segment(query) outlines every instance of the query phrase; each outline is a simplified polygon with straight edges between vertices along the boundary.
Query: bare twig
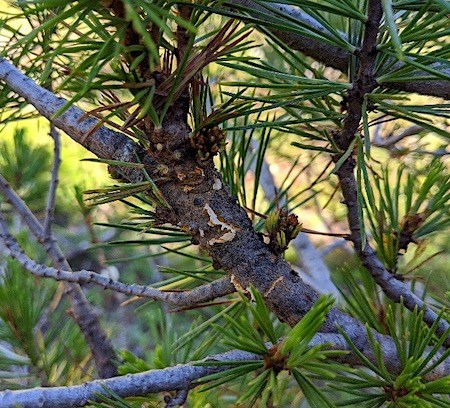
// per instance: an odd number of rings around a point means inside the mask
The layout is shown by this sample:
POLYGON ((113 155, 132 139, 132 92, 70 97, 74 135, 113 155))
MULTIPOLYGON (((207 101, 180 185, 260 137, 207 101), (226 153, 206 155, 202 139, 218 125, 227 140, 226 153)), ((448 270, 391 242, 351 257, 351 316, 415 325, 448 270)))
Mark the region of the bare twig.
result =
POLYGON ((55 208, 55 204, 56 192, 59 181, 58 177, 61 160, 60 137, 59 133, 55 126, 51 125, 50 128, 50 134, 54 141, 54 154, 53 165, 51 173, 51 177, 45 213, 45 218, 43 228, 45 237, 50 237, 51 233, 51 227, 53 220, 55 208))
POLYGON ((407 153, 416 153, 422 155, 431 155, 435 157, 443 157, 450 154, 450 151, 443 147, 438 148, 434 150, 425 150, 416 147, 416 143, 407 145, 406 147, 396 146, 397 143, 411 136, 417 135, 425 129, 421 126, 417 125, 412 125, 397 134, 391 134, 385 137, 381 137, 381 124, 377 124, 371 144, 375 146, 387 149, 391 154, 400 155, 407 153))
MULTIPOLYGON (((357 196, 357 183, 354 175, 355 161, 351 155, 342 165, 337 172, 341 189, 348 212, 347 216, 350 229, 352 241, 364 267, 369 271, 375 281, 381 287, 388 297, 397 302, 403 299, 404 305, 411 310, 415 308, 423 309, 424 313, 423 319, 430 327, 438 318, 437 314, 417 296, 413 293, 401 282, 396 279, 384 266, 375 252, 366 241, 362 243, 360 221, 357 196)), ((375 63, 377 52, 376 48, 379 25, 383 14, 380 0, 370 0, 368 4, 368 14, 363 43, 360 55, 360 67, 352 88, 349 92, 348 99, 348 112, 344 120, 342 129, 334 138, 341 151, 346 151, 354 140, 362 115, 362 107, 365 95, 372 92, 378 86, 374 78, 375 63)), ((442 335, 449 328, 449 324, 444 320, 440 320, 437 333, 442 335)), ((450 347, 450 336, 445 344, 450 347)))
MULTIPOLYGON (((98 318, 93 312, 80 286, 75 283, 66 283, 66 292, 69 296, 72 306, 74 318, 79 326, 90 348, 100 376, 104 378, 110 377, 116 375, 117 371, 114 362, 116 358, 114 350, 109 340, 100 325, 98 318)), ((50 256, 56 268, 67 271, 71 270, 70 266, 54 238, 51 236, 45 236, 44 231, 42 226, 31 211, 21 199, 13 190, 5 179, 0 174, 0 190, 4 196, 27 224, 30 230, 50 256)))
POLYGON ((418 149, 413 150, 413 152, 423 155, 430 155, 436 157, 443 157, 449 155, 450 155, 450 151, 444 148, 438 148, 438 149, 430 151, 426 150, 418 149))
POLYGON ((10 251, 10 256, 14 258, 27 270, 33 274, 40 277, 49 278, 59 281, 71 282, 88 284, 91 283, 98 285, 106 289, 110 289, 123 294, 156 300, 179 306, 194 306, 234 292, 236 290, 229 278, 223 278, 208 284, 202 285, 191 290, 183 292, 167 292, 146 286, 134 284, 127 284, 115 281, 107 277, 92 271, 84 270, 74 272, 52 268, 38 263, 28 257, 23 251, 17 242, 8 231, 7 227, 0 212, 0 236, 3 240, 6 246, 10 251))

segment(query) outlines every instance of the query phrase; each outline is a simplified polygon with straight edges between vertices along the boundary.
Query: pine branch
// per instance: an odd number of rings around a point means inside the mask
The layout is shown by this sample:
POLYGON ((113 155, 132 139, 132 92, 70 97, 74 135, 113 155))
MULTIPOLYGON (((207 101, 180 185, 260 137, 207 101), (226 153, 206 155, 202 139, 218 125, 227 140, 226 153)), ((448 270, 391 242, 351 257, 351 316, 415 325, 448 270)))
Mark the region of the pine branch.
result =
POLYGON ((18 70, 5 60, 0 58, 0 78, 6 82, 11 89, 15 91, 37 109, 40 114, 46 118, 58 128, 64 131, 75 141, 90 151, 94 152, 99 158, 107 158, 116 157, 117 160, 134 162, 136 159, 136 155, 142 154, 142 149, 136 144, 122 134, 109 129, 105 127, 98 127, 99 120, 89 117, 84 111, 72 105, 68 110, 58 117, 52 117, 59 109, 67 103, 65 99, 56 97, 53 93, 37 85, 32 79, 25 76, 18 70))
MULTIPOLYGON (((47 197, 47 201, 45 211, 45 218, 43 224, 44 236, 50 238, 52 232, 51 230, 54 217, 56 202, 56 194, 59 181, 59 173, 61 162, 61 154, 60 133, 54 125, 50 125, 50 135, 53 140, 54 145, 53 154, 53 163, 51 171, 51 177, 47 197)), ((44 87, 52 92, 53 86, 51 78, 48 78, 44 87)))
MULTIPOLYGON (((0 391, 0 407, 5 408, 14 408, 18 406, 25 408, 33 408, 37 406, 44 408, 77 407, 87 405, 89 401, 94 401, 98 400, 97 394, 105 394, 105 388, 122 397, 144 396, 150 393, 154 393, 177 390, 187 391, 199 384, 195 382, 208 375, 225 371, 235 366, 241 361, 259 361, 263 358, 256 354, 238 350, 234 350, 205 358, 200 362, 194 362, 158 370, 152 370, 136 374, 131 374, 104 380, 97 380, 74 386, 37 388, 27 390, 5 391, 0 391), (230 363, 230 365, 207 365, 208 362, 230 363)), ((351 351, 343 336, 339 334, 318 332, 309 343, 309 349, 320 345, 332 350, 348 351, 348 354, 331 357, 338 363, 358 364, 358 359, 351 351)), ((399 373, 403 370, 398 360, 396 348, 388 349, 381 344, 386 367, 392 373, 399 373)), ((450 375, 450 360, 448 359, 424 376, 424 380, 430 381, 450 375)), ((377 357, 372 351, 366 355, 376 365, 377 357)), ((438 353, 429 363, 430 367, 442 355, 438 353)))
MULTIPOLYGON (((324 43, 315 39, 303 36, 297 33, 290 31, 271 28, 270 31, 293 50, 299 51, 310 57, 342 72, 347 72, 348 64, 350 56, 349 52, 331 44, 324 43)), ((267 5, 306 25, 311 27, 318 31, 325 32, 329 31, 313 18, 299 9, 292 6, 273 2, 275 3, 267 3, 267 5)), ((264 14, 272 14, 267 9, 251 0, 228 0, 227 3, 240 7, 244 7, 246 12, 255 17, 264 20, 264 14)))
MULTIPOLYGON (((403 299, 404 305, 410 310, 417 308, 424 311, 424 320, 430 327, 438 318, 437 314, 425 303, 387 270, 375 252, 370 246, 368 242, 363 242, 361 236, 361 220, 359 214, 357 194, 357 184, 354 173, 355 161, 353 157, 349 156, 336 173, 339 179, 341 189, 348 212, 347 217, 351 233, 352 241, 364 267, 368 270, 376 282, 390 299, 399 302, 403 299)), ((365 96, 377 88, 377 84, 374 77, 375 64, 377 52, 376 48, 379 26, 383 14, 380 0, 370 0, 368 4, 368 16, 366 24, 363 44, 359 58, 360 66, 352 88, 349 92, 348 99, 348 111, 343 123, 341 131, 335 135, 335 142, 344 153, 349 148, 355 137, 362 117, 362 108, 365 96)), ((450 326, 446 321, 440 320, 437 333, 442 335, 450 326)), ((445 343, 446 347, 450 347, 450 336, 445 343)), ((335 156, 336 162, 340 156, 335 156)))
MULTIPOLYGON (((97 123, 93 119, 84 119, 84 112, 73 106, 57 119, 51 118, 64 101, 41 88, 4 60, 0 64, 0 79, 6 82, 12 89, 25 98, 71 137, 101 158, 131 162, 136 162, 136 155, 140 155, 140 162, 145 164, 148 174, 156 180, 158 173, 158 164, 169 168, 170 183, 162 182, 157 185, 173 211, 163 210, 165 221, 177 224, 196 241, 229 276, 237 289, 245 292, 251 284, 262 294, 267 305, 281 320, 293 326, 306 314, 318 299, 317 293, 300 279, 298 275, 283 259, 272 254, 256 234, 245 212, 222 184, 221 177, 215 169, 211 160, 200 168, 195 157, 186 155, 181 162, 178 153, 172 159, 173 151, 158 151, 158 159, 168 161, 159 163, 140 149, 137 145, 125 136, 104 127, 98 127, 87 139, 83 137, 84 132, 97 123)), ((373 354, 364 324, 337 309, 332 308, 321 331, 328 333, 337 333, 337 324, 343 329, 358 349, 365 354, 373 354)), ((182 117, 169 112, 161 132, 174 140, 178 137, 184 140, 189 140, 187 123, 179 123, 182 117)), ((390 337, 373 332, 373 336, 381 346, 383 355, 391 359, 395 354, 395 343, 390 337)), ((132 184, 143 180, 142 170, 134 168, 117 166, 117 173, 132 184)))
MULTIPOLYGON (((194 381, 211 374, 226 371, 232 367, 224 365, 195 365, 195 363, 189 363, 158 370, 152 370, 141 373, 107 379, 88 382, 80 385, 65 387, 39 388, 17 391, 0 391, 0 407, 5 408, 14 408, 18 406, 25 408, 34 408, 38 406, 42 408, 79 407, 87 405, 91 401, 99 400, 95 394, 105 394, 105 387, 121 397, 145 396, 146 394, 192 388, 194 381)), ((202 363, 209 362, 236 363, 240 361, 261 360, 260 356, 245 351, 231 351, 209 357, 203 360, 202 363)))
MULTIPOLYGON (((306 55, 328 66, 347 73, 351 55, 348 51, 337 46, 323 43, 317 40, 306 37, 294 32, 271 29, 269 30, 293 50, 300 51, 306 55)), ((409 80, 392 82, 380 82, 379 85, 388 89, 410 92, 450 99, 450 81, 442 79, 417 79, 413 81, 409 80)), ((323 26, 307 14, 292 6, 274 3, 267 3, 273 7, 283 12, 291 18, 299 20, 299 22, 320 30, 326 30, 323 26)), ((265 8, 250 0, 229 0, 227 3, 245 7, 247 12, 256 18, 264 19, 264 14, 260 14, 262 10, 266 14, 271 14, 265 8)), ((444 75, 450 75, 450 66, 443 64, 435 64, 432 68, 442 72, 444 75)), ((391 70, 396 70, 402 67, 402 63, 397 63, 391 70)), ((428 73, 416 73, 417 78, 428 75, 428 73)))
MULTIPOLYGON (((277 314, 293 325, 308 311, 317 298, 317 294, 302 282, 285 261, 272 255, 256 235, 244 210, 238 206, 234 198, 223 188, 218 189, 212 188, 221 177, 213 167, 205 168, 199 180, 189 180, 190 176, 199 174, 195 159, 190 162, 186 160, 176 166, 173 171, 180 180, 178 187, 175 183, 159 185, 165 197, 173 208, 179 213, 176 219, 171 220, 186 230, 217 261, 244 289, 252 283, 262 293, 270 292, 267 300, 277 314), (234 239, 219 245, 215 245, 224 235, 224 228, 228 228, 228 232, 234 233, 234 239), (284 311, 285 307, 281 299, 298 304, 295 313, 284 311), (279 293, 272 284, 281 276, 286 280, 285 284, 279 285, 279 293), (216 225, 219 221, 215 217, 226 220, 226 226, 216 225), (193 189, 191 185, 186 189, 186 183, 193 184, 197 182, 197 189, 193 189), (306 298, 299 298, 298 293, 308 294, 306 298), (280 301, 270 301, 275 294, 280 301)), ((164 165, 148 155, 136 144, 125 136, 102 126, 98 128, 96 119, 87 118, 82 110, 73 106, 60 116, 53 119, 53 115, 66 101, 39 86, 3 59, 0 63, 0 79, 4 80, 13 90, 23 97, 56 126, 63 130, 74 140, 101 158, 131 162, 136 162, 138 156, 152 179, 158 179, 157 167, 164 165), (83 136, 95 126, 96 130, 90 133, 88 137, 83 136)), ((115 171, 131 183, 143 182, 144 176, 140 169, 116 166, 115 171)), ((175 138, 180 116, 173 116, 174 123, 168 125, 174 132, 175 138)), ((335 330, 335 324, 330 320, 328 329, 335 330)))

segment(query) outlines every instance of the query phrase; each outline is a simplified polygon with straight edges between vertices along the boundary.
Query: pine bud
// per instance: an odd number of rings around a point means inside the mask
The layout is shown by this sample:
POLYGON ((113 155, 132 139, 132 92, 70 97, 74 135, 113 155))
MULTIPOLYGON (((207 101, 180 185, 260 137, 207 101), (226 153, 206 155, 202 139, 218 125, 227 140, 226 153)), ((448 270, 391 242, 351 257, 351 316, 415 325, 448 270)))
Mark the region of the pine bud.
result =
POLYGON ((279 220, 280 210, 276 210, 269 213, 265 221, 265 227, 269 234, 273 234, 277 232, 279 220))

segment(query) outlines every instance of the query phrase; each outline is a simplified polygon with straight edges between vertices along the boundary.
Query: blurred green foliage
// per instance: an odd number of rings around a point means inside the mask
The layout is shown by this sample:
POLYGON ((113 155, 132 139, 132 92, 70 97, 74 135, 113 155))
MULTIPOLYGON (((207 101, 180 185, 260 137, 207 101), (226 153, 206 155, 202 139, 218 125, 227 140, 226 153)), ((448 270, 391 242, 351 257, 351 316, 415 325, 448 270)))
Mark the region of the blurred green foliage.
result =
POLYGON ((49 174, 51 163, 51 155, 49 150, 44 146, 33 146, 30 142, 30 137, 26 135, 26 128, 16 128, 11 141, 4 137, 0 142, 0 173, 7 179, 11 186, 27 203, 32 210, 39 211, 45 207, 45 192, 47 188, 49 180, 49 174))

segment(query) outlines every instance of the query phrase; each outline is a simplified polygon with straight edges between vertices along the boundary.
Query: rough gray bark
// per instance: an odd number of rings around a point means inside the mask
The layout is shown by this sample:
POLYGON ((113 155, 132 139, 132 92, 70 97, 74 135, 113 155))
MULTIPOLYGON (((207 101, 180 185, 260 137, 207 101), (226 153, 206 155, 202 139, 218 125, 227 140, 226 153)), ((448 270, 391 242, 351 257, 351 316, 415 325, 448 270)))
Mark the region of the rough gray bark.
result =
MULTIPOLYGON (((73 106, 57 118, 53 118, 54 113, 66 102, 37 85, 4 60, 0 64, 0 76, 10 87, 34 106, 39 112, 76 141, 101 158, 130 162, 141 162, 158 186, 168 206, 158 206, 157 217, 161 223, 168 222, 178 226, 193 238, 229 276, 232 283, 238 291, 246 292, 250 284, 261 292, 269 308, 283 321, 294 326, 318 299, 317 293, 302 281, 296 272, 281 258, 271 253, 255 232, 245 212, 230 194, 211 160, 199 162, 189 142, 190 130, 187 124, 187 103, 182 94, 169 111, 161 129, 146 128, 150 146, 158 146, 149 153, 123 135, 103 127, 97 127, 97 121, 84 115, 83 111, 73 106)), ((360 69, 353 88, 350 92, 348 111, 341 131, 335 136, 337 144, 344 152, 353 140, 361 118, 362 97, 377 87, 373 72, 376 54, 375 46, 381 14, 379 1, 370 1, 369 14, 364 41, 360 55, 360 69)), ((355 184, 353 173, 354 164, 351 156, 337 172, 349 212, 349 223, 356 249, 364 264, 391 298, 398 300, 402 297, 406 299, 405 304, 411 306, 408 299, 412 299, 414 305, 423 305, 399 282, 393 282, 385 276, 385 269, 369 246, 364 247, 359 240, 359 225, 357 215, 355 184)), ((341 326, 360 350, 366 355, 374 358, 363 324, 337 309, 332 309, 322 329, 323 333, 337 333, 336 325, 341 326)), ((114 175, 133 184, 146 180, 140 169, 125 167, 114 167, 114 175)), ((375 333, 376 338, 382 346, 384 357, 392 356, 396 346, 389 337, 375 333)), ((425 320, 429 324, 436 320, 436 314, 429 309, 425 309, 425 320)), ((443 333, 449 324, 440 321, 439 333, 443 333)))
MULTIPOLYGON (((54 114, 66 101, 41 88, 5 61, 0 59, 0 78, 35 107, 39 112, 76 141, 101 158, 144 164, 146 170, 155 181, 168 205, 157 207, 158 222, 176 224, 207 252, 218 266, 226 271, 235 289, 246 293, 250 284, 260 291, 269 307, 280 319, 292 325, 296 324, 318 299, 317 293, 300 278, 283 259, 271 253, 255 232, 245 212, 230 194, 211 160, 199 161, 189 143, 190 131, 187 121, 188 104, 183 95, 172 105, 161 129, 154 129, 151 124, 145 123, 150 146, 148 152, 122 134, 98 125, 96 120, 85 116, 84 112, 73 106, 56 119, 54 114)), ((360 69, 349 98, 348 112, 341 131, 336 134, 336 143, 344 152, 351 145, 360 122, 362 99, 366 93, 370 93, 379 85, 391 87, 392 83, 378 84, 373 72, 376 54, 376 40, 381 17, 380 2, 370 1, 364 43, 359 53, 360 69)), ((354 244, 363 264, 391 298, 398 301, 402 297, 408 307, 425 306, 400 282, 393 280, 371 248, 360 241, 353 160, 350 156, 337 172, 348 209, 348 218, 354 244)), ((164 370, 109 380, 102 383, 123 396, 176 389, 185 392, 192 384, 192 379, 208 374, 189 364, 164 370)), ((19 403, 47 406, 68 406, 76 395, 83 399, 75 403, 82 406, 99 388, 99 381, 82 386, 0 393, 5 405, 19 403)), ((361 352, 373 362, 377 357, 370 345, 363 324, 337 309, 332 309, 320 333, 316 337, 333 338, 335 347, 347 347, 336 340, 338 325, 342 327, 361 352)), ((350 55, 339 48, 329 48, 300 36, 287 38, 279 29, 275 34, 292 47, 336 68, 346 70, 350 55)), ((419 90, 424 93, 449 98, 449 85, 443 81, 422 80, 411 84, 395 83, 396 90, 408 85, 410 91, 419 90)), ((375 339, 379 342, 386 365, 395 374, 401 370, 393 339, 374 332, 375 339)), ((114 167, 114 177, 133 183, 146 181, 140 168, 114 167)), ((45 273, 69 277, 67 264, 57 257, 62 256, 56 249, 49 246, 57 267, 63 271, 52 270, 45 273)), ((320 30, 325 29, 301 13, 293 15, 320 30)), ((436 320, 436 313, 425 307, 425 320, 429 325, 436 320)), ((449 363, 448 358, 433 372, 446 373, 449 363)), ((351 354, 343 361, 358 365, 356 357, 351 354)), ((443 333, 449 325, 441 320, 438 333, 443 333)), ((78 275, 78 279, 94 279, 93 275, 78 275)), ((288 13, 287 7, 276 5, 288 13)), ((248 3, 252 9, 253 2, 239 2, 248 3)), ((12 243, 9 248, 15 253, 12 243)))

